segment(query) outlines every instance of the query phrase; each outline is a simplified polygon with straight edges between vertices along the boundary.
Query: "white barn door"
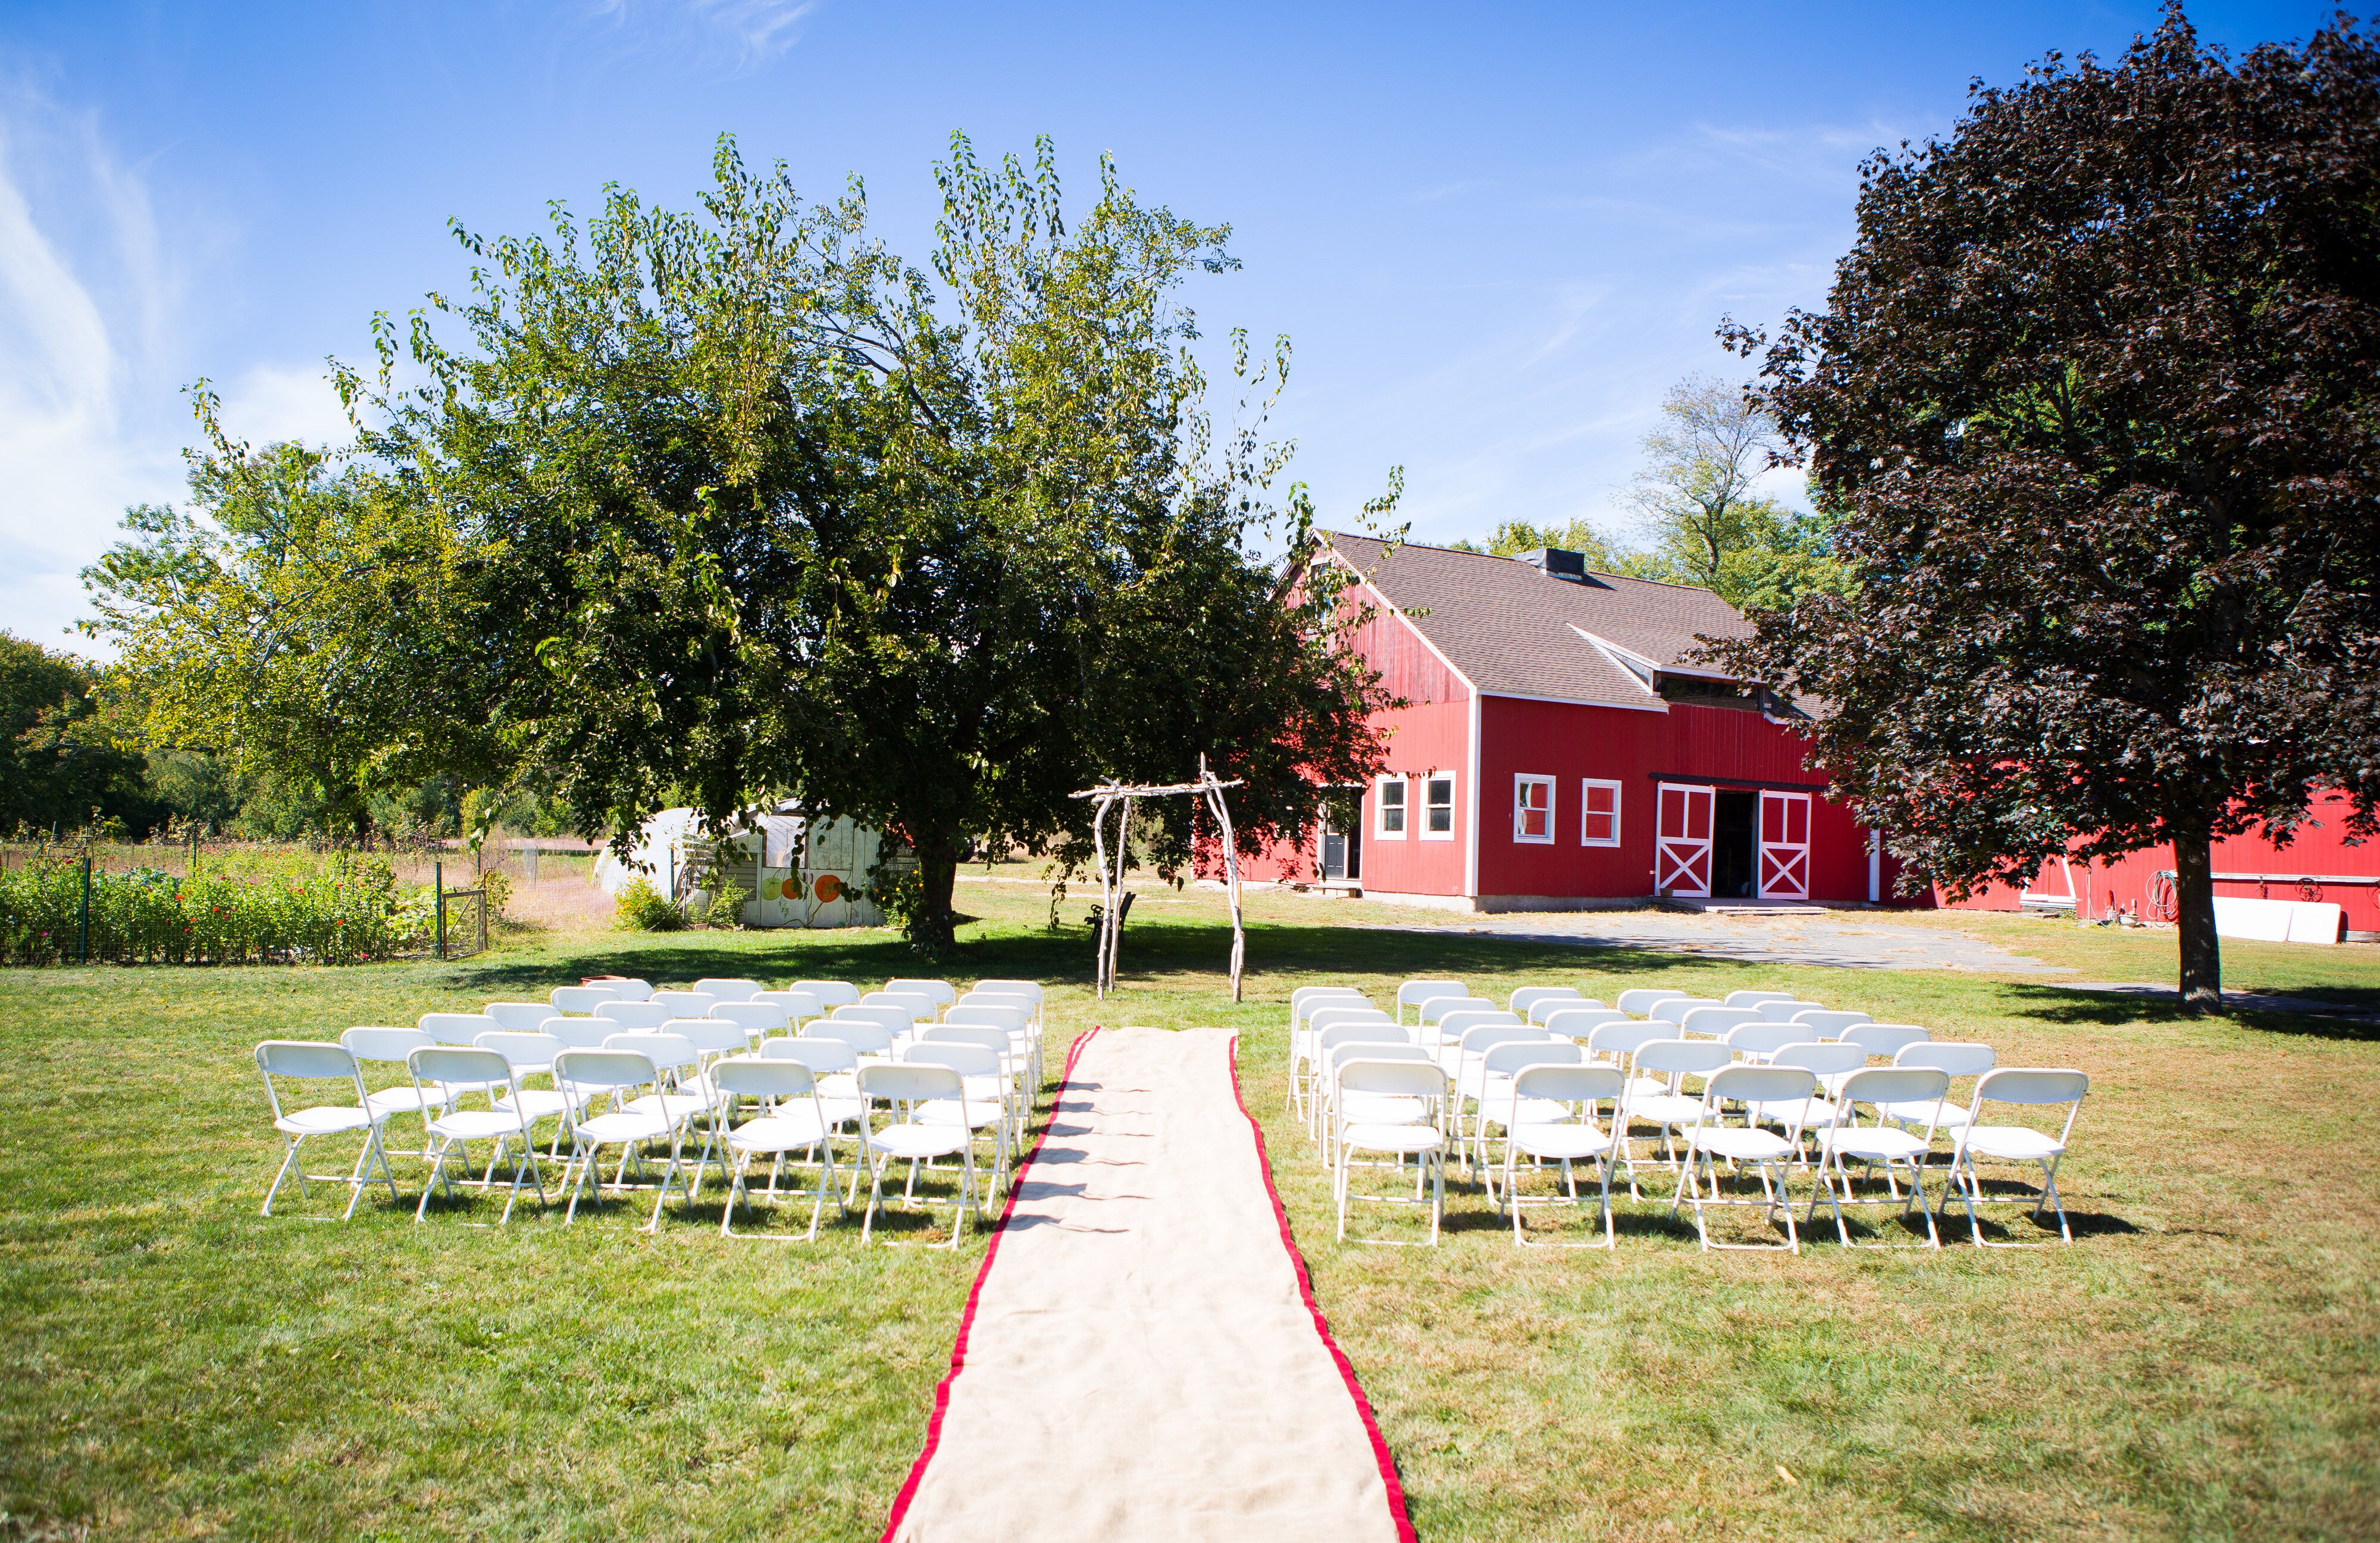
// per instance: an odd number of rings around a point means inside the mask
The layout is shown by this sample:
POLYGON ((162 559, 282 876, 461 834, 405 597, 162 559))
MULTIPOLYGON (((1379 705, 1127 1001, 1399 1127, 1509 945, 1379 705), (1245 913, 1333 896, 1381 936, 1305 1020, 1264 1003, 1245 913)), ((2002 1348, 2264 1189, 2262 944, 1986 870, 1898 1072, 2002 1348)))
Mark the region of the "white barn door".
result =
POLYGON ((1761 795, 1757 893, 1762 898, 1808 899, 1809 883, 1809 839, 1811 799, 1807 794, 1764 790, 1761 795))
POLYGON ((1659 784, 1657 800, 1657 839, 1655 852, 1655 892, 1665 890, 1682 897, 1706 897, 1710 894, 1714 789, 1711 785, 1659 784))

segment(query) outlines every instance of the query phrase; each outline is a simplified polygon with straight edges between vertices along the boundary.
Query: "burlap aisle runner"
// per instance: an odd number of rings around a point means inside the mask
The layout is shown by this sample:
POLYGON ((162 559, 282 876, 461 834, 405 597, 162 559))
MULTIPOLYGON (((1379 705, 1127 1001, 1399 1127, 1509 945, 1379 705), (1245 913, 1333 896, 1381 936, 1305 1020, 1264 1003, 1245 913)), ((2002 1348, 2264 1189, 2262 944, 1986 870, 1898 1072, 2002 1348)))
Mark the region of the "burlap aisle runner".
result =
POLYGON ((1354 1382, 1312 1305, 1232 1075, 1232 1037, 1222 1031, 1096 1030, 1070 1070, 1051 1127, 978 1277, 924 1451, 896 1501, 884 1537, 929 1543, 1295 1539, 1312 1543, 1390 1543, 1413 1537, 1390 1462, 1354 1382))

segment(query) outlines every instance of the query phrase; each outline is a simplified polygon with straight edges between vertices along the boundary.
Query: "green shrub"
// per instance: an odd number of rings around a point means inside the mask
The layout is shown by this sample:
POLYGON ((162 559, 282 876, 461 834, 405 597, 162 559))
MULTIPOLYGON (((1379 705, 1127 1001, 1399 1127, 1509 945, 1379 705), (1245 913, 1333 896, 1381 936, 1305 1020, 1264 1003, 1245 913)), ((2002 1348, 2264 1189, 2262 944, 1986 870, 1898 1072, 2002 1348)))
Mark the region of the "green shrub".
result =
POLYGON ((492 922, 502 918, 512 896, 513 882, 510 876, 500 870, 492 870, 483 873, 480 880, 480 887, 484 893, 487 914, 492 922))
POLYGON ((735 884, 722 881, 714 890, 705 913, 706 925, 715 928, 734 929, 742 927, 740 909, 750 898, 749 892, 735 884))
MULTIPOLYGON (((357 962, 384 958, 420 947, 428 933, 426 896, 401 895, 386 863, 311 860, 227 864, 186 879, 147 869, 91 875, 87 947, 91 959, 129 963, 357 962)), ((41 965, 76 960, 84 947, 81 859, 61 849, 0 873, 0 963, 41 965)))
POLYGON ((615 926, 622 930, 654 931, 672 931, 681 929, 686 925, 686 917, 676 903, 662 895, 646 878, 639 877, 633 880, 620 891, 615 898, 615 926))

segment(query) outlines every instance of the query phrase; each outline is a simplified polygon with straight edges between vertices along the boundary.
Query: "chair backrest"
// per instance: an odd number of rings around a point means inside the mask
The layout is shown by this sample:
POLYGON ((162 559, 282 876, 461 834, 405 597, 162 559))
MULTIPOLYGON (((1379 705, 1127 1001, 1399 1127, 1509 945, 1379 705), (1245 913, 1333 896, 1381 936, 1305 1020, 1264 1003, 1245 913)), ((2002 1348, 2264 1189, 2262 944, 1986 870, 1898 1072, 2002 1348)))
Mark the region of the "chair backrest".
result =
POLYGON ((1042 999, 1012 992, 978 990, 968 992, 961 998, 955 1007, 984 1007, 1014 1010, 1023 1014, 1028 1023, 1038 1022, 1042 1010, 1042 999))
POLYGON ((598 1004, 593 1013, 597 1019, 613 1023, 624 1027, 653 1028, 679 1014, 669 1005, 658 1001, 649 1000, 640 1002, 614 1001, 598 1004))
POLYGON ((1428 1000, 1420 1004, 1419 1012, 1420 1021, 1426 1024, 1440 1024, 1449 1014, 1466 1012, 1483 1012, 1500 1013, 1492 1002, 1485 998, 1466 996, 1442 995, 1428 1000))
POLYGON ((748 1051, 752 1037, 743 1027, 731 1021, 718 1018, 676 1018, 661 1025, 660 1032, 680 1036, 707 1056, 748 1051))
POLYGON ((1620 1017, 1596 1026, 1586 1037, 1585 1046, 1592 1056, 1619 1058, 1633 1056, 1643 1044, 1670 1037, 1670 1026, 1620 1017))
POLYGON ((1893 1056, 1892 1066, 1938 1069, 1953 1078, 1979 1075, 1995 1068, 1998 1054, 1992 1046, 1978 1042, 1947 1041, 1918 1041, 1902 1046, 1893 1056))
POLYGON ((554 1008, 549 1002, 490 1002, 482 1010, 485 1015, 494 1020, 505 1030, 537 1030, 546 1018, 554 1015, 554 1008))
POLYGON ((1666 998, 1652 1004, 1647 1016, 1653 1019, 1682 1026, 1687 1014, 1700 1008, 1723 1007, 1722 1003, 1711 999, 1682 996, 1666 998))
POLYGON ((632 1029, 613 1035, 606 1041, 604 1049, 634 1051, 644 1054, 659 1068, 686 1070, 698 1068, 702 1053, 685 1036, 654 1029, 632 1029))
POLYGON ((567 986, 555 988, 550 992, 549 1001, 552 1007, 562 1013, 589 1014, 602 1002, 625 1000, 615 989, 609 985, 597 986, 567 986))
POLYGON ((1669 989, 1637 988, 1621 991, 1615 1001, 1615 1006, 1621 1011, 1635 1016, 1645 1016, 1649 1014, 1651 1008, 1664 1000, 1684 997, 1690 994, 1682 990, 1669 989))
POLYGON ((931 1023, 939 1015, 939 1004, 929 997, 918 992, 880 990, 869 992, 863 996, 858 1005, 898 1008, 907 1013, 911 1023, 931 1023))
POLYGON ((1317 1035, 1317 1047, 1319 1053, 1327 1054, 1339 1046, 1356 1043, 1412 1043, 1409 1030, 1381 1018, 1378 1021, 1362 1021, 1336 1024, 1320 1029, 1317 1035))
POLYGON ((608 977, 601 978, 600 983, 607 986, 615 992, 621 1001, 649 1001, 655 988, 650 981, 638 978, 608 977))
POLYGON ((620 1031, 623 1026, 606 1019, 556 1015, 548 1017, 540 1027, 540 1031, 557 1039, 567 1049, 600 1050, 610 1036, 620 1031))
POLYGON ((1770 1055, 1770 1064, 1801 1068, 1819 1076, 1833 1076, 1855 1071, 1865 1065, 1867 1056, 1859 1048, 1834 1041, 1814 1041, 1801 1039, 1780 1047, 1770 1055))
MULTIPOLYGON (((1890 1060, 1910 1045, 1930 1041, 1930 1032, 1915 1026, 1863 1022, 1845 1026, 1828 1037, 1863 1047, 1867 1054, 1890 1060)), ((1820 1027, 1805 1018, 1799 1021, 1811 1027, 1820 1027)))
POLYGON ((796 1024, 826 1014, 827 1007, 808 992, 792 990, 762 991, 748 1001, 779 1006, 786 1014, 789 1024, 796 1024))
POLYGON ((887 981, 886 991, 923 995, 938 1007, 954 1003, 958 994, 954 986, 946 980, 917 978, 897 978, 887 981))
POLYGON ((339 1043, 359 1063, 404 1063, 412 1051, 437 1042, 416 1027, 358 1027, 348 1028, 341 1034, 339 1043))
POLYGON ((1725 1039, 1730 1031, 1742 1025, 1759 1021, 1755 1010, 1745 1007, 1721 1006, 1696 1008, 1687 1013, 1679 1020, 1681 1027, 1685 1034, 1725 1039))
POLYGON ((1625 1016, 1598 1000, 1573 993, 1570 996, 1541 998, 1532 1002, 1524 1014, 1529 1022, 1548 1026, 1552 1018, 1559 1014, 1577 1012, 1603 1013, 1618 1018, 1625 1016))
POLYGON ((1443 1099, 1448 1089, 1445 1075, 1436 1063, 1426 1059, 1356 1058, 1339 1061, 1334 1072, 1335 1086, 1342 1092, 1443 1099))
POLYGON ((474 1044, 479 1034, 498 1029, 503 1026, 484 1014, 430 1013, 422 1015, 417 1024, 419 1029, 440 1044, 454 1046, 468 1046, 474 1044))
POLYGON ((722 1058, 709 1070, 713 1086, 723 1093, 738 1098, 803 1098, 813 1094, 815 1084, 811 1069, 796 1061, 746 1055, 722 1058))
POLYGON ((1037 1005, 1044 999, 1044 989, 1040 983, 1027 979, 1002 978, 978 980, 974 990, 978 991, 995 991, 1029 997, 1037 1005))
POLYGON ((340 1043, 317 1041, 269 1040, 258 1043, 254 1054, 260 1069, 269 1077, 320 1080, 343 1080, 360 1087, 357 1057, 340 1043))
POLYGON ((660 1073, 650 1058, 636 1051, 571 1048, 559 1052, 553 1063, 553 1076, 564 1089, 582 1095, 617 1090, 658 1083, 660 1073))
POLYGON ((1937 1068, 1906 1067, 1863 1068, 1853 1070, 1838 1090, 1838 1099, 1846 1105, 1891 1103, 1905 1104, 1930 1101, 1938 1105, 1946 1099, 1951 1079, 1948 1074, 1937 1068))
POLYGON ((679 989, 655 990, 648 1001, 667 1007, 672 1016, 693 1017, 705 1016, 719 999, 708 992, 679 989))
POLYGON ((995 1006, 961 1003, 946 1010, 943 1022, 948 1026, 967 1026, 995 1028, 1010 1034, 1022 1032, 1028 1027, 1029 1014, 1024 1006, 995 1006))
POLYGON ((856 1003, 861 998, 857 988, 848 982, 808 979, 795 980, 788 989, 808 993, 829 1011, 839 1006, 856 1003))
POLYGON ((713 1019, 734 1023, 752 1033, 762 1034, 790 1027, 788 1012, 780 1004, 754 998, 741 1001, 722 1001, 712 1008, 710 1016, 713 1019))
POLYGON ((478 1048, 496 1051, 515 1071, 549 1067, 556 1055, 567 1048, 559 1038, 537 1030, 496 1030, 481 1034, 475 1042, 478 1048))
POLYGON ((1486 1050, 1481 1058, 1482 1068, 1489 1075, 1509 1075, 1521 1067, 1536 1064, 1584 1064, 1586 1058, 1584 1049, 1572 1041, 1534 1039, 1499 1043, 1486 1050))
POLYGON ((1781 1022, 1791 1021, 1798 1013, 1823 1008, 1824 1004, 1791 997, 1780 1000, 1767 1001, 1756 1004, 1756 1010, 1764 1019, 1781 1022))
POLYGON ((765 989, 759 981, 741 978, 705 978, 695 982, 692 990, 711 995, 720 1002, 749 1001, 765 989))
POLYGON ((451 1085, 487 1083, 510 1085, 514 1080, 511 1065, 503 1055, 492 1050, 443 1044, 417 1049, 408 1059, 409 1069, 416 1081, 451 1085))
POLYGON ((1800 1024, 1815 1034, 1830 1038, 1840 1038, 1845 1030, 1870 1021, 1870 1015, 1863 1012, 1822 1009, 1805 1009, 1794 1014, 1791 1021, 1800 1024))
POLYGON ((1465 997, 1469 992, 1462 981, 1450 979, 1416 978, 1405 980, 1398 989, 1396 1000, 1399 1015, 1408 1006, 1417 1006, 1438 996, 1465 997))
POLYGON ((1375 1023, 1393 1025, 1394 1021, 1388 1014, 1367 1003, 1317 1006, 1307 1018, 1308 1028, 1317 1033, 1335 1025, 1353 1023, 1375 1023))
POLYGON ((1006 1030, 990 1026, 944 1024, 929 1027, 919 1031, 920 1042, 966 1045, 990 1051, 996 1056, 1011 1051, 1012 1041, 1006 1030))
POLYGON ((1706 1112, 1715 1112, 1722 1102, 1736 1100, 1779 1102, 1810 1099, 1818 1092, 1815 1075, 1798 1066, 1733 1064, 1711 1072, 1704 1088, 1703 1100, 1706 1112))
POLYGON ((804 1027, 800 1037, 835 1039, 848 1045, 858 1054, 879 1054, 891 1049, 894 1041, 893 1032, 880 1022, 866 1018, 818 1020, 804 1027))
POLYGON ((1480 1008, 1447 1014, 1439 1019, 1435 1026, 1442 1042, 1457 1041, 1473 1029, 1483 1026, 1526 1027, 1517 1015, 1502 1009, 1480 1008))
POLYGON ((1588 1006, 1540 1003, 1532 1011, 1532 1019, 1551 1033, 1583 1040, 1602 1026, 1633 1022, 1626 1014, 1613 1008, 1597 1005, 1588 1006), (1549 1006, 1553 1008, 1540 1019, 1536 1015, 1549 1006))
POLYGON ((1737 1055, 1762 1058, 1771 1056, 1783 1048, 1808 1039, 1807 1031, 1797 1025, 1755 1020, 1739 1024, 1725 1034, 1724 1041, 1737 1055))
POLYGON ((946 1066, 966 1076, 998 1076, 1001 1073, 1000 1052, 996 1050, 970 1043, 928 1040, 904 1047, 899 1059, 905 1063, 946 1066))
POLYGON ((1524 1017, 1531 1015, 1531 1010, 1536 1002, 1549 999, 1581 999, 1581 994, 1574 987, 1522 987, 1513 990, 1507 1001, 1511 1011, 1524 1017))
POLYGON ((856 1054, 848 1043, 840 1039, 822 1038, 773 1039, 763 1043, 759 1053, 765 1059, 795 1061, 809 1068, 814 1075, 853 1071, 858 1063, 856 1054))
POLYGON ((911 1102, 933 1100, 957 1100, 965 1097, 961 1073, 946 1066, 909 1062, 868 1063, 858 1067, 856 1075, 860 1092, 868 1099, 911 1102))
POLYGON ((1733 1051, 1723 1043, 1708 1040, 1657 1039, 1646 1040, 1636 1048, 1633 1058, 1634 1070, 1641 1075, 1665 1076, 1678 1075, 1707 1075, 1733 1063, 1733 1051))
POLYGON ((1723 1004, 1731 1007, 1756 1007, 1768 1002, 1794 1000, 1791 992, 1740 990, 1728 992, 1723 1004))
POLYGON ((1571 1064, 1538 1063, 1521 1067, 1513 1073, 1513 1090, 1516 1098, 1549 1100, 1568 1103, 1598 1103, 1619 1100, 1625 1085, 1624 1074, 1616 1066, 1582 1063, 1571 1064))
POLYGON ((834 1009, 826 1021, 830 1023, 862 1023, 874 1025, 889 1036, 904 1034, 914 1028, 917 1021, 907 1007, 888 1003, 862 1003, 841 1006, 834 1009))
POLYGON ((1458 1042, 1461 1053, 1466 1060, 1482 1056, 1496 1046, 1518 1042, 1547 1046, 1564 1043, 1538 1028, 1513 1023, 1491 1023, 1473 1026, 1461 1033, 1458 1042))
POLYGON ((1976 1107, 1989 1101, 2033 1106, 2070 1103, 2078 1105, 2087 1093, 2089 1076, 2079 1070, 2038 1068, 1999 1068, 1984 1075, 1978 1081, 1975 1097, 1976 1107))
POLYGON ((1313 1012, 1326 1007, 1336 1008, 1345 1007, 1368 1008, 1374 1005, 1358 990, 1347 987, 1305 987, 1293 990, 1290 1012, 1293 1027, 1310 1021, 1313 1012))

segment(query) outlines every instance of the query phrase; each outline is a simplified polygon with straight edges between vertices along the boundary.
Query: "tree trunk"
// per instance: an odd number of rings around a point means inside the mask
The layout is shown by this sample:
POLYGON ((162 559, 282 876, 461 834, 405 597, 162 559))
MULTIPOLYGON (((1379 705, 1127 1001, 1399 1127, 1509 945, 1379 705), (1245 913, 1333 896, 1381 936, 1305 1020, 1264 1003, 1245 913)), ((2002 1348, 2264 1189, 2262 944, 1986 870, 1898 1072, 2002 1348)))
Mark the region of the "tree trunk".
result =
POLYGON ((2180 996, 2186 1008, 2200 1011, 2222 1011, 2220 952, 2215 919, 2210 840, 2204 835, 2177 832, 2173 843, 2177 867, 2176 897, 2178 909, 2180 996))
POLYGON ((922 903, 909 920, 908 936, 914 946, 937 954, 953 945, 955 939, 954 891, 956 872, 956 842, 949 837, 923 839, 916 848, 922 903))

